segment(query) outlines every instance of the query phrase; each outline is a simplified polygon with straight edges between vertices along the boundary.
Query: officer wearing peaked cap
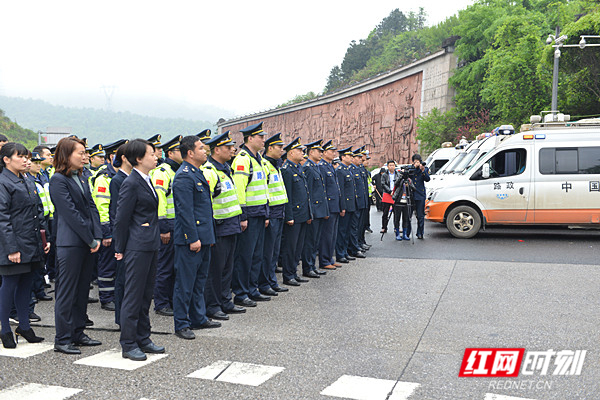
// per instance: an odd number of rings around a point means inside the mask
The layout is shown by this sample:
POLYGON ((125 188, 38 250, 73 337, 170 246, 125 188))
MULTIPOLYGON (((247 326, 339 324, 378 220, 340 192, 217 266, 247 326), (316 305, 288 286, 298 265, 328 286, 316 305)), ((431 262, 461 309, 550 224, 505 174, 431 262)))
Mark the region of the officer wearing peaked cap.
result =
POLYGON ((116 171, 113 166, 114 156, 120 146, 129 142, 129 139, 121 139, 114 142, 108 144, 104 146, 104 150, 106 154, 106 166, 108 173, 109 177, 113 178, 116 174, 116 171))
POLYGON ((360 240, 361 233, 360 232, 363 222, 363 215, 368 206, 367 189, 360 166, 362 162, 362 149, 358 148, 353 152, 352 163, 349 168, 355 183, 356 193, 357 208, 350 223, 350 238, 348 252, 351 261, 354 258, 365 258, 365 256, 360 240))
POLYGON ((205 143, 209 140, 211 139, 211 130, 209 129, 205 129, 195 135, 198 136, 203 143, 205 143))
POLYGON ((157 134, 146 140, 155 146, 155 155, 157 159, 157 164, 162 164, 164 161, 162 157, 162 149, 160 148, 161 144, 161 140, 162 138, 161 134, 157 134))
POLYGON ((238 235, 242 232, 240 217, 242 213, 233 180, 233 175, 228 162, 234 155, 235 145, 230 136, 230 132, 226 131, 208 141, 207 145, 211 148, 211 153, 202 169, 210 188, 213 201, 213 215, 216 225, 216 242, 212 250, 209 271, 204 294, 207 316, 213 319, 228 320, 230 313, 245 313, 245 308, 233 304, 231 290, 231 284, 234 262, 234 254, 238 235))
POLYGON ((323 156, 318 166, 323 177, 326 191, 327 202, 329 210, 329 218, 324 221, 318 246, 319 260, 319 267, 323 269, 336 269, 336 267, 341 267, 341 264, 336 264, 334 260, 335 244, 337 233, 338 222, 341 210, 340 205, 340 190, 335 169, 332 164, 333 160, 337 155, 337 148, 333 145, 331 139, 323 145, 323 156))
POLYGON ((269 223, 268 191, 267 172, 259 151, 264 148, 265 134, 262 122, 244 128, 240 131, 244 137, 244 145, 232 163, 233 177, 238 197, 242 210, 241 220, 246 222, 236 244, 234 267, 232 282, 232 288, 235 295, 234 304, 251 307, 256 306, 256 301, 269 301, 270 297, 262 295, 258 289, 258 284, 264 280, 262 264, 265 228, 269 223))
POLYGON ((154 309, 157 314, 165 316, 173 316, 174 259, 173 230, 174 232, 175 211, 172 186, 173 180, 182 160, 180 149, 181 135, 177 136, 159 146, 165 155, 164 161, 151 171, 150 176, 158 198, 158 213, 161 242, 158 254, 158 258, 154 290, 154 309))
POLYGON ((341 162, 336 171, 340 192, 340 208, 341 208, 336 241, 336 261, 339 263, 347 263, 352 259, 348 252, 350 237, 350 230, 351 222, 357 209, 357 201, 356 186, 353 174, 350 168, 352 161, 354 155, 350 147, 338 150, 341 162))
POLYGON ((319 276, 327 273, 324 271, 319 271, 316 266, 316 257, 321 236, 322 228, 329 216, 329 211, 326 192, 325 181, 318 166, 323 154, 322 140, 318 140, 306 145, 307 160, 303 165, 302 169, 306 178, 313 219, 311 224, 307 226, 304 246, 302 252, 302 262, 303 276, 314 278, 319 278, 319 276))
POLYGON ((281 137, 282 133, 277 133, 265 141, 265 151, 263 159, 267 170, 268 179, 270 222, 265 231, 265 236, 263 254, 263 266, 266 281, 259 284, 259 292, 264 295, 276 296, 280 292, 288 291, 289 289, 280 287, 277 280, 276 273, 276 266, 279 258, 284 221, 285 205, 288 201, 286 189, 284 184, 280 167, 282 163, 281 159, 284 143, 281 137))
POLYGON ((309 196, 309 191, 304 173, 300 164, 304 154, 299 137, 283 148, 287 151, 287 158, 282 167, 282 173, 288 199, 285 208, 285 222, 281 247, 281 261, 283 269, 283 283, 292 286, 299 286, 301 282, 309 281, 297 276, 297 265, 300 259, 304 244, 307 226, 312 222, 312 215, 309 196))

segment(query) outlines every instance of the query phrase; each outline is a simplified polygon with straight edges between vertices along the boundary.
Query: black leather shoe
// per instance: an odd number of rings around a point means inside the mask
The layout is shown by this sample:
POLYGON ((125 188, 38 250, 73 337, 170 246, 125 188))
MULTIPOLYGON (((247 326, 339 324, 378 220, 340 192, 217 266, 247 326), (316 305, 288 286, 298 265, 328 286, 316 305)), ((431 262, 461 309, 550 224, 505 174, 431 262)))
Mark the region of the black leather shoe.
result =
POLYGON ((85 325, 86 327, 93 326, 94 324, 94 323, 91 319, 87 318, 86 321, 85 325))
POLYGON ((99 299, 97 298, 88 297, 88 303, 90 304, 94 303, 98 303, 99 301, 99 299))
POLYGON ((147 356, 140 348, 136 348, 132 350, 127 352, 125 351, 122 352, 122 357, 125 358, 129 359, 133 361, 143 361, 147 360, 147 356))
POLYGON ((155 310, 155 312, 156 314, 164 316, 173 316, 174 314, 174 312, 172 308, 166 307, 161 309, 155 310))
POLYGON ((424 239, 423 235, 417 235, 417 238, 420 239, 424 239))
POLYGON ((271 296, 278 296, 278 293, 274 290, 270 288, 265 289, 259 290, 259 291, 262 295, 271 296))
POLYGON ((63 345, 55 344, 54 347, 54 351, 56 352, 60 352, 60 353, 72 355, 81 354, 81 351, 77 348, 75 347, 71 344, 63 345))
POLYGON ((327 273, 326 271, 318 270, 314 270, 316 271, 312 271, 318 274, 319 275, 326 275, 327 273))
POLYGON ((106 303, 103 303, 101 306, 102 309, 109 311, 115 311, 115 306, 114 302, 110 302, 106 303))
POLYGON ((259 294, 254 296, 250 295, 249 298, 254 301, 259 302, 265 301, 269 301, 272 299, 268 296, 266 296, 259 293, 259 294))
POLYGON ((82 338, 77 341, 74 341, 73 345, 78 346, 98 346, 102 344, 100 341, 92 339, 88 336, 83 334, 82 338))
POLYGON ((53 299, 53 298, 45 293, 36 296, 39 301, 52 301, 53 299))
POLYGON ((246 313, 246 309, 243 307, 238 306, 234 306, 232 309, 224 311, 226 312, 224 313, 231 314, 235 314, 246 313))
POLYGON ((293 279, 289 280, 285 280, 282 282, 286 285, 291 286, 300 286, 300 284, 297 280, 293 279))
POLYGON ((185 327, 185 328, 175 332, 175 335, 183 339, 190 340, 195 339, 195 334, 191 331, 189 327, 185 327))
POLYGON ((165 353, 165 349, 163 346, 159 346, 151 342, 147 345, 143 346, 140 347, 140 350, 145 353, 152 354, 160 354, 165 353))
POLYGON ((352 255, 352 257, 359 258, 366 258, 365 254, 362 252, 360 251, 352 255))
POLYGON ((278 273, 282 273, 283 271, 284 270, 280 267, 276 267, 275 272, 278 273))
POLYGON ((345 258, 338 258, 335 260, 339 263, 349 263, 349 260, 345 258))
POLYGON ((219 320, 229 320, 229 316, 225 313, 221 311, 217 311, 216 313, 212 314, 207 314, 208 317, 212 319, 219 320))
POLYGON ((213 321, 210 319, 209 318, 206 322, 198 326, 192 326, 191 328, 192 330, 205 329, 218 328, 222 326, 222 324, 221 323, 217 321, 213 321))
POLYGON ((22 330, 21 327, 16 327, 15 331, 17 342, 18 344, 18 340, 19 336, 23 337, 29 343, 37 343, 42 342, 45 338, 36 336, 32 328, 30 328, 27 330, 22 330))
POLYGON ((347 260, 352 261, 356 259, 356 258, 350 255, 346 256, 346 258, 347 260))
POLYGON ((29 315, 29 318, 30 322, 37 322, 41 321, 41 317, 33 312, 32 311, 29 315))
POLYGON ((320 275, 316 273, 317 272, 311 270, 307 273, 303 273, 304 278, 305 277, 314 278, 320 278, 320 275))
POLYGON ((246 307, 256 307, 257 305, 255 301, 248 298, 242 299, 238 299, 236 296, 234 299, 234 304, 246 307))
POLYGON ((310 281, 308 279, 304 279, 299 277, 296 277, 295 280, 300 283, 305 283, 310 281))
POLYGON ((361 246, 362 251, 365 252, 369 250, 369 247, 365 246, 361 246))
POLYGON ((274 290, 276 292, 287 292, 290 290, 287 288, 283 288, 279 286, 275 286, 277 287, 273 287, 272 290, 274 290))

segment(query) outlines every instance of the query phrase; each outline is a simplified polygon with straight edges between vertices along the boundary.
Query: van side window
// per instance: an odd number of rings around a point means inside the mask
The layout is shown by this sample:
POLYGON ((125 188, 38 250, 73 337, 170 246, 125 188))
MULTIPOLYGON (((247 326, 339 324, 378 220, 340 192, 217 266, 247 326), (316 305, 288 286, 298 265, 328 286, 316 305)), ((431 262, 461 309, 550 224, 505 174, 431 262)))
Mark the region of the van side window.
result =
POLYGON ((540 164, 539 169, 541 174, 600 174, 600 147, 581 147, 577 148, 547 148, 541 149, 539 153, 540 157, 540 164))
POLYGON ((490 165, 490 178, 512 176, 521 174, 525 170, 526 164, 526 149, 510 149, 498 153, 491 158, 488 162, 490 165))

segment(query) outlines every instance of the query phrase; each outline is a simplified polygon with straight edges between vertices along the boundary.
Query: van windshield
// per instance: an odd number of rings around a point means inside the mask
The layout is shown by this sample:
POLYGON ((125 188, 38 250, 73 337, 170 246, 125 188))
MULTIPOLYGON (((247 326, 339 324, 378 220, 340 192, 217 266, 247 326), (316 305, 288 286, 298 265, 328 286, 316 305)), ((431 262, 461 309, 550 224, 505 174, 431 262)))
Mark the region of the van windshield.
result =
POLYGON ((448 166, 444 169, 444 173, 446 174, 454 172, 455 168, 463 159, 466 155, 468 153, 464 152, 462 152, 458 154, 448 163, 448 166))
POLYGON ((467 154, 460 162, 456 167, 454 171, 454 172, 459 173, 463 172, 467 167, 471 165, 471 163, 476 157, 480 150, 480 149, 476 148, 469 151, 467 154))

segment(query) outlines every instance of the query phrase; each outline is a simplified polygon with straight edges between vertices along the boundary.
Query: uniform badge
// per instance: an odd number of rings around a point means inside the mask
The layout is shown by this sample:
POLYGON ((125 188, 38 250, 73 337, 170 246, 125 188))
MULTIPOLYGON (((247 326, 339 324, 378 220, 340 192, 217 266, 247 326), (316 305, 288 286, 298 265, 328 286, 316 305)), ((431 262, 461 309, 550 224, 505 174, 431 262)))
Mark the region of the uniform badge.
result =
POLYGON ((164 185, 164 181, 162 180, 158 180, 157 179, 156 184, 161 186, 164 185))
POLYGON ((244 165, 239 165, 236 167, 236 171, 244 171, 245 169, 244 165))
POLYGON ((186 166, 183 168, 183 172, 189 172, 188 166, 186 166))
POLYGON ((275 182, 279 182, 279 178, 278 174, 274 174, 273 177, 273 181, 275 182))
POLYGON ((103 193, 107 192, 106 191, 106 188, 104 187, 98 187, 98 192, 103 193))
POLYGON ((232 190, 232 186, 231 182, 227 181, 226 183, 225 181, 225 188, 228 190, 232 190))
POLYGON ((260 180, 264 179, 264 172, 258 171, 257 174, 257 179, 260 180))

